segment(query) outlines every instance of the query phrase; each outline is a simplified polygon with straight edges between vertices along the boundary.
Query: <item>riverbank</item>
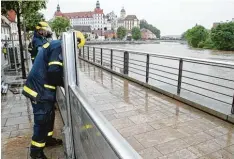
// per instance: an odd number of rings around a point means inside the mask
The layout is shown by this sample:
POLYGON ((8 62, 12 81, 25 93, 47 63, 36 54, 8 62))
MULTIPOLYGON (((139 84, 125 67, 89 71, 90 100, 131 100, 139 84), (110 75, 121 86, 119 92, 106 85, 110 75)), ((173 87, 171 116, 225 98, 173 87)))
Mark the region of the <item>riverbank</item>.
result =
POLYGON ((186 41, 178 40, 149 40, 145 41, 88 41, 87 40, 86 45, 101 45, 116 44, 160 44, 160 42, 174 42, 182 44, 187 44, 187 42, 186 41))

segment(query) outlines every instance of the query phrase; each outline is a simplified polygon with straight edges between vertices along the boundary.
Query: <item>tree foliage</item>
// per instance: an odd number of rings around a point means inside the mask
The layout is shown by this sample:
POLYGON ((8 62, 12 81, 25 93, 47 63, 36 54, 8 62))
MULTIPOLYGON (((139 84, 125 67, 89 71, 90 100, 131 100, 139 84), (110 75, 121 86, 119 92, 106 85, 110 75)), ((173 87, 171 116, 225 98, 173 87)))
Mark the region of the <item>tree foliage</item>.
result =
POLYGON ((197 25, 191 29, 187 30, 185 36, 185 37, 188 42, 190 46, 197 48, 199 43, 204 42, 205 42, 208 37, 208 33, 206 29, 203 26, 197 25))
POLYGON ((228 22, 230 23, 226 23, 220 24, 216 27, 211 30, 211 39, 215 47, 220 50, 234 51, 234 22, 228 22))
POLYGON ((132 37, 134 40, 138 40, 141 39, 141 32, 139 28, 137 27, 133 27, 131 33, 132 31, 132 37))
POLYGON ((45 21, 44 15, 43 14, 38 12, 34 12, 34 13, 29 14, 24 17, 28 17, 26 18, 25 19, 26 31, 29 32, 27 31, 32 31, 34 30, 36 25, 41 21, 45 21))
POLYGON ((22 42, 21 29, 21 22, 20 18, 23 17, 24 17, 26 21, 28 17, 25 15, 28 15, 32 13, 34 13, 40 10, 41 9, 46 8, 46 2, 44 1, 5 1, 1 2, 1 13, 2 15, 6 15, 9 10, 13 10, 16 12, 17 18, 17 24, 19 37, 20 53, 21 60, 22 74, 22 78, 24 79, 26 78, 26 74, 24 62, 23 46, 22 42))
POLYGON ((148 24, 149 23, 145 20, 140 20, 140 29, 144 28, 149 30, 157 36, 157 38, 160 38, 160 30, 153 26, 154 25, 148 24))
POLYGON ((117 31, 117 35, 119 39, 123 39, 126 35, 127 34, 127 30, 123 27, 122 26, 118 28, 117 31))
POLYGON ((69 29, 70 25, 70 21, 66 18, 62 17, 56 17, 51 23, 50 21, 50 25, 52 29, 56 34, 57 38, 59 37, 61 33, 66 31, 68 27, 69 29))

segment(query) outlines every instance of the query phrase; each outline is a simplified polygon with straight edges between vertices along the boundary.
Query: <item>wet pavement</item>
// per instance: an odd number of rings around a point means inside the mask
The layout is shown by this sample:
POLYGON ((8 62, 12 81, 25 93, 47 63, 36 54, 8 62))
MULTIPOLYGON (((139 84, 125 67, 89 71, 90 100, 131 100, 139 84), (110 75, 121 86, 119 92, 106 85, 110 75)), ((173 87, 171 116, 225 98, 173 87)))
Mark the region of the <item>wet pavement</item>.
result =
POLYGON ((195 158, 206 159, 234 159, 234 125, 217 118, 185 104, 153 91, 134 83, 105 71, 86 62, 80 60, 79 79, 79 84, 81 89, 84 93, 89 101, 94 107, 99 109, 106 118, 130 144, 144 159, 191 159, 195 158))
MULTIPOLYGON (((23 95, 19 94, 15 95, 8 90, 7 96, 2 96, 1 107, 1 132, 2 158, 5 159, 25 159, 29 158, 29 148, 31 140, 33 123, 33 117, 32 108, 30 102, 23 95)), ((63 149, 64 150, 63 146, 45 148, 44 152, 49 158, 56 159, 64 159, 63 149)), ((62 120, 59 112, 56 110, 55 126, 54 131, 54 136, 61 139, 61 130, 63 126, 62 120)))

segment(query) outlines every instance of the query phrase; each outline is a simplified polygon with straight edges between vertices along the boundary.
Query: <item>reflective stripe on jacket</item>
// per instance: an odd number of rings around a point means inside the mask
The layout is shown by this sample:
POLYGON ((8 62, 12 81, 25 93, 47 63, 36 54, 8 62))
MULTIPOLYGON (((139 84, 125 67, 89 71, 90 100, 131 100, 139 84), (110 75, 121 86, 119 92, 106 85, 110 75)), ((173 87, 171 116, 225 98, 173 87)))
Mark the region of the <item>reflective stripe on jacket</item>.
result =
POLYGON ((63 65, 62 60, 60 60, 59 56, 62 52, 61 46, 61 42, 60 40, 56 40, 49 43, 44 44, 42 48, 40 49, 36 59, 27 79, 25 86, 24 84, 23 93, 24 95, 32 100, 41 102, 50 101, 54 102, 56 99, 56 87, 62 84, 58 84, 55 82, 50 82, 53 81, 63 81, 63 74, 62 76, 63 70, 63 65), (60 76, 54 77, 50 75, 57 72, 61 73, 58 75, 60 76))

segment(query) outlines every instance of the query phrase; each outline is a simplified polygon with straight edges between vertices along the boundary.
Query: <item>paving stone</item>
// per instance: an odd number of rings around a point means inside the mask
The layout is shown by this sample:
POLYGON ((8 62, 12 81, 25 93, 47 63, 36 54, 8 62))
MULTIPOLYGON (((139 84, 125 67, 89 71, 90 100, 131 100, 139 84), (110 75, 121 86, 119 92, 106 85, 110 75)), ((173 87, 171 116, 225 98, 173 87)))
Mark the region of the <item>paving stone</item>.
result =
POLYGON ((132 136, 138 134, 144 133, 147 132, 155 130, 149 125, 147 124, 140 124, 138 125, 134 125, 130 127, 128 127, 121 129, 118 130, 122 136, 127 137, 132 136))
POLYGON ((31 136, 32 134, 32 129, 21 129, 23 130, 11 131, 11 135, 10 136, 11 138, 21 136, 31 136))
POLYGON ((7 119, 5 118, 1 118, 1 125, 4 126, 5 126, 7 119))
POLYGON ((33 123, 28 123, 24 124, 19 124, 19 129, 31 129, 33 127, 33 123))
POLYGON ((11 113, 2 115, 2 118, 12 118, 21 116, 21 112, 17 112, 19 113, 11 113))
POLYGON ((137 151, 139 151, 145 149, 134 137, 130 137, 126 138, 126 139, 133 148, 137 151))
POLYGON ((27 107, 26 106, 24 107, 15 107, 11 109, 10 113, 24 112, 27 111, 27 107))
POLYGON ((181 133, 169 127, 168 128, 156 130, 154 131, 144 133, 139 135, 135 135, 134 137, 146 148, 154 146, 171 141, 177 139, 184 137, 185 136, 181 133))
POLYGON ((177 151, 166 156, 160 157, 157 159, 194 159, 198 157, 193 153, 187 149, 183 149, 178 151, 177 151))
POLYGON ((233 159, 234 157, 234 155, 230 153, 227 151, 223 150, 219 150, 219 151, 211 153, 212 154, 205 155, 211 159, 233 159))
POLYGON ((1 138, 4 139, 8 139, 10 136, 10 132, 2 132, 1 134, 1 138))
POLYGON ((222 147, 213 140, 209 140, 209 141, 204 142, 197 145, 196 145, 189 147, 188 148, 188 149, 199 157, 209 154, 213 152, 215 152, 221 149, 222 147))
POLYGON ((173 140, 159 145, 155 146, 157 149, 158 150, 163 154, 165 155, 171 153, 185 148, 189 146, 189 144, 188 144, 184 141, 180 139, 175 139, 177 140, 173 140))
POLYGON ((230 153, 232 153, 234 156, 234 145, 231 146, 223 148, 230 153))
POLYGON ((1 132, 9 132, 13 131, 18 130, 18 126, 19 128, 18 124, 14 125, 8 125, 10 126, 1 127, 1 132))
POLYGON ((7 114, 9 114, 11 109, 12 108, 7 108, 5 109, 1 109, 1 113, 2 115, 7 114))
POLYGON ((158 150, 153 147, 152 147, 139 151, 139 153, 142 157, 144 159, 155 159, 163 155, 158 151, 158 150))
POLYGON ((126 127, 130 127, 134 125, 135 125, 132 121, 127 118, 122 118, 120 119, 115 119, 110 122, 116 129, 121 129, 126 127))
POLYGON ((6 123, 6 126, 11 125, 19 124, 28 123, 30 122, 28 116, 21 116, 23 117, 9 118, 8 119, 6 123))

